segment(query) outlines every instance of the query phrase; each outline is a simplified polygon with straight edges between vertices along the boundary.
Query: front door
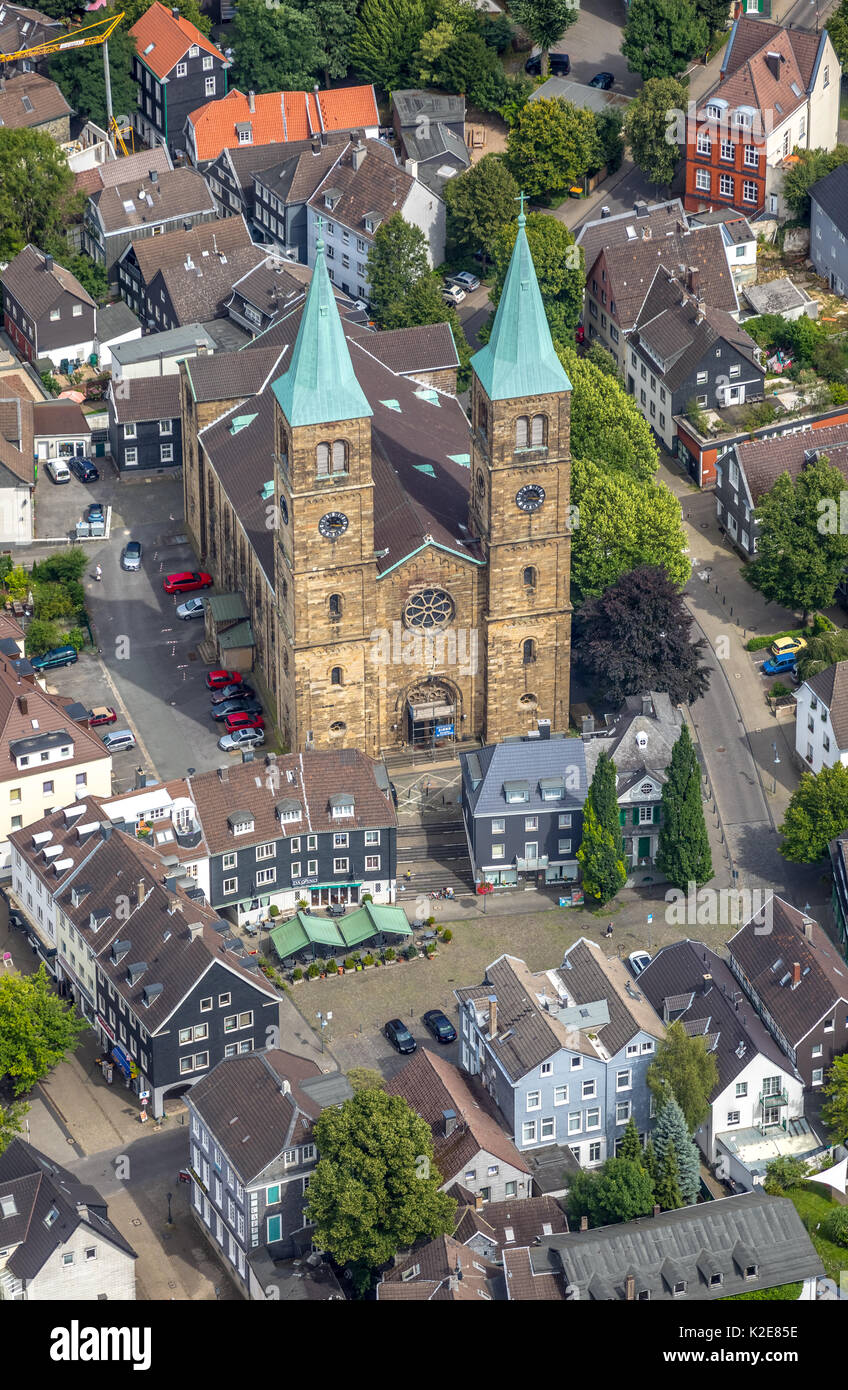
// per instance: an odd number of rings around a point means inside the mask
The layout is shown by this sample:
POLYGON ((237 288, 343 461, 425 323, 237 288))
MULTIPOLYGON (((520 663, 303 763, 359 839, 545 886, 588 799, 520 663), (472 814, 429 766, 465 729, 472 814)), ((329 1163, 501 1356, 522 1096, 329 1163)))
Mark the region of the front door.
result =
POLYGON ((638 858, 641 860, 650 857, 651 840, 649 836, 640 836, 638 839, 638 858))

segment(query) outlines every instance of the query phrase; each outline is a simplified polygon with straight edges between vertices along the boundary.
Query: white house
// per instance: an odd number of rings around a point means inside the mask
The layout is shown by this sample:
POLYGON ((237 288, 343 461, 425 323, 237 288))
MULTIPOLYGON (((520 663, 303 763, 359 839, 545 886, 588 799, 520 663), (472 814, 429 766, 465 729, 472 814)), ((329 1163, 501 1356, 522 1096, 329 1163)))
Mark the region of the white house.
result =
POLYGON ((804 769, 816 773, 839 762, 848 766, 848 661, 842 661, 811 677, 803 683, 795 694, 796 708, 796 722, 795 745, 796 754, 804 769))

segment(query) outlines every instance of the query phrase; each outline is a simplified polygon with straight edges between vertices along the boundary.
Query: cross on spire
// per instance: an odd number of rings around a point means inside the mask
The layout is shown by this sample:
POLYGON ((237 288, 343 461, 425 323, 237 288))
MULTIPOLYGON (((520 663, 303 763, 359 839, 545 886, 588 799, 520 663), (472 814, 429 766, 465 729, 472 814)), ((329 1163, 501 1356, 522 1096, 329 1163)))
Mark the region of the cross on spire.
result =
POLYGON ((324 245, 323 240, 323 231, 324 219, 319 213, 316 218, 317 235, 316 238, 316 250, 321 251, 324 245))
POLYGON ((518 221, 519 225, 521 226, 525 225, 526 220, 524 212, 524 204, 527 196, 522 190, 516 199, 514 200, 520 202, 520 211, 518 221))

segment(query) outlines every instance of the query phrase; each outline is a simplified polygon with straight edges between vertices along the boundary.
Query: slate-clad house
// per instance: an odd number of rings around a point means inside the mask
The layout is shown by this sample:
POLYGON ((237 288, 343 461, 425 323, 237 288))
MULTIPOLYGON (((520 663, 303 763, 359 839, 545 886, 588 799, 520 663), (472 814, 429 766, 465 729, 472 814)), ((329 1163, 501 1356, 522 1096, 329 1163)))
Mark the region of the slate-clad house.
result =
POLYGON ((567 1145, 580 1165, 593 1168, 615 1154, 631 1116, 645 1142, 651 1127, 653 1109, 645 1074, 666 1028, 642 993, 634 986, 621 960, 605 960, 598 945, 582 938, 566 952, 562 968, 532 973, 520 959, 505 954, 488 967, 482 985, 454 990, 460 1006, 460 1051, 462 1067, 480 1080, 498 1106, 517 1147, 521 1152, 552 1143, 567 1145))
MULTIPOLYGON (((204 169, 204 178, 213 195, 221 218, 244 216, 254 234, 254 175, 267 168, 276 168, 285 160, 312 148, 312 139, 296 142, 280 142, 264 145, 248 145, 224 149, 218 157, 204 169)), ((342 135, 336 138, 346 142, 346 136, 342 135)))
POLYGON ((818 274, 827 280, 833 292, 845 296, 848 292, 848 166, 840 164, 829 174, 814 184, 810 190, 810 257, 818 274))
POLYGON ((343 133, 336 133, 326 144, 319 140, 312 140, 305 149, 283 146, 279 162, 257 169, 253 174, 253 189, 250 201, 252 224, 258 236, 305 265, 308 259, 307 231, 308 227, 307 203, 346 147, 347 142, 343 133))
POLYGON ((304 1211, 310 1174, 318 1160, 312 1129, 323 1108, 340 1105, 353 1094, 347 1079, 337 1072, 323 1074, 314 1061, 273 1048, 219 1063, 187 1096, 191 1139, 192 1212, 205 1237, 226 1256, 237 1284, 248 1298, 263 1300, 269 1297, 264 1277, 276 1262, 311 1248, 311 1229, 306 1223, 304 1211))
POLYGON ((729 967, 764 1023, 798 1071, 806 1089, 820 1090, 834 1058, 848 1049, 848 966, 820 924, 776 896, 771 896, 764 910, 770 915, 771 932, 763 933, 761 916, 746 923, 728 942, 729 967))
MULTIPOLYGON (((184 260, 159 267, 148 282, 145 300, 145 314, 148 322, 165 331, 198 322, 208 322, 225 314, 234 282, 265 261, 265 249, 250 243, 227 251, 213 248, 196 257, 187 249, 184 260)), ((217 224, 212 222, 213 233, 217 224)))
POLYGON ((290 262, 268 255, 255 267, 233 281, 226 307, 229 318, 256 338, 303 298, 309 273, 290 262))
POLYGON ((149 292, 150 285, 158 272, 171 267, 183 267, 187 259, 203 269, 213 256, 230 258, 234 253, 252 247, 251 237, 243 216, 226 216, 213 221, 193 225, 189 222, 156 238, 142 238, 130 242, 120 257, 117 269, 121 296, 145 323, 147 328, 159 331, 172 326, 163 321, 160 305, 153 302, 149 292))
POLYGON ((172 154, 185 151, 184 127, 188 114, 204 102, 226 93, 229 62, 222 52, 175 8, 168 8, 156 0, 129 30, 137 45, 133 63, 133 76, 138 85, 137 111, 133 115, 134 127, 145 143, 151 146, 165 144, 172 154))
POLYGON ((47 357, 57 369, 62 361, 83 362, 94 351, 96 303, 72 273, 56 263, 53 256, 28 243, 2 272, 3 300, 3 326, 18 352, 31 363, 47 357))
POLYGON ((12 1137, 0 1158, 0 1302, 135 1300, 135 1252, 108 1217, 108 1205, 94 1187, 82 1183, 67 1170, 18 1137, 12 1137))
POLYGON ((111 456, 120 472, 135 470, 159 472, 182 467, 182 433, 179 375, 130 378, 120 383, 110 383, 107 394, 109 413, 109 435, 111 456))
POLYGON ((848 764, 848 661, 841 661, 810 677, 796 690, 795 750, 797 762, 802 769, 817 774, 825 767, 832 767, 837 763, 848 764))
POLYGON ((837 931, 838 941, 844 957, 848 962, 848 832, 831 841, 829 848, 832 873, 832 884, 831 905, 837 931))
POLYGON ((152 1114, 163 1114, 166 1097, 184 1091, 220 1060, 263 1047, 279 1016, 279 996, 260 973, 256 961, 212 910, 179 886, 180 873, 166 871, 159 854, 103 820, 97 803, 85 798, 10 836, 13 851, 12 878, 17 899, 34 890, 57 924, 55 975, 96 1029, 102 1046, 130 1090, 149 1093, 152 1114))
POLYGON ((89 195, 82 232, 82 249, 106 269, 110 282, 118 281, 118 262, 130 243, 148 237, 162 236, 171 231, 217 219, 217 212, 214 200, 201 175, 189 168, 179 168, 162 172, 152 167, 149 171, 123 183, 105 187, 89 195))
POLYGON ((798 1282, 802 1284, 801 1300, 813 1300, 824 1267, 791 1199, 753 1192, 591 1230, 553 1236, 527 1248, 506 1250, 502 1256, 509 1300, 654 1301, 682 1302, 718 1300, 798 1282))

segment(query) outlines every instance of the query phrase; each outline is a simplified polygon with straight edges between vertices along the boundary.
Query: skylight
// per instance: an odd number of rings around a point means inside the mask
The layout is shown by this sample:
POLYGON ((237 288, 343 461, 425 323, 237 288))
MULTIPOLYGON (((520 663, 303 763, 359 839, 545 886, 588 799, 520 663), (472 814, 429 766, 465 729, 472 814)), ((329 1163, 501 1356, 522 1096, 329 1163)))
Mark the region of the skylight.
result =
POLYGON ((395 399, 390 399, 379 402, 389 409, 393 410, 399 413, 402 413, 400 403, 395 399))
POLYGON ((464 467, 470 467, 470 455, 467 454, 448 455, 450 460, 464 467))
POLYGON ((423 388, 415 391, 415 396, 426 402, 440 407, 440 402, 438 394, 434 389, 423 388))
POLYGON ((143 49, 143 54, 146 55, 150 54, 155 48, 155 42, 151 42, 143 49))
POLYGON ((434 477, 436 476, 435 470, 431 464, 423 464, 419 465, 413 465, 415 469, 429 476, 434 477))
POLYGON ((251 424, 257 417, 257 413, 242 415, 234 417, 231 423, 230 430, 231 435, 235 435, 243 429, 251 424))

